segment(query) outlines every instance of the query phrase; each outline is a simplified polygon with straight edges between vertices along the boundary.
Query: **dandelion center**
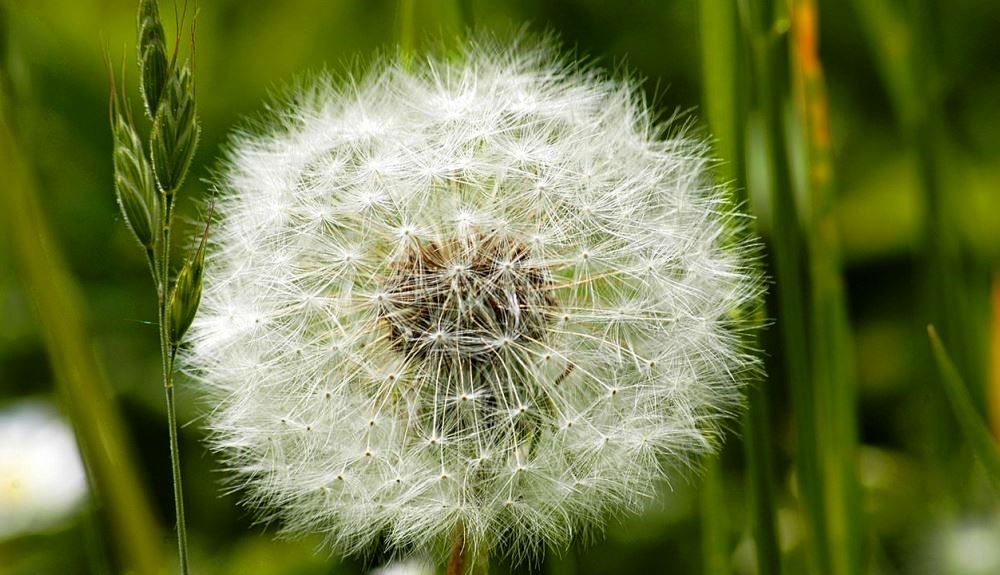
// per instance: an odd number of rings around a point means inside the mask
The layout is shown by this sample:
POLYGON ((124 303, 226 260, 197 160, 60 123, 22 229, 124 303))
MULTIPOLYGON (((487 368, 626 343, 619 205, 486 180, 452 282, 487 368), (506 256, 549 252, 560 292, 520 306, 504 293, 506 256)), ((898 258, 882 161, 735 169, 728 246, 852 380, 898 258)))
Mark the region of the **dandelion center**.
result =
POLYGON ((529 248, 520 240, 495 231, 474 231, 451 236, 442 241, 414 241, 404 249, 384 283, 384 295, 379 304, 379 317, 388 327, 392 343, 407 355, 416 357, 441 356, 473 362, 487 362, 506 351, 523 348, 543 339, 554 305, 551 290, 551 278, 546 268, 532 257, 529 248))

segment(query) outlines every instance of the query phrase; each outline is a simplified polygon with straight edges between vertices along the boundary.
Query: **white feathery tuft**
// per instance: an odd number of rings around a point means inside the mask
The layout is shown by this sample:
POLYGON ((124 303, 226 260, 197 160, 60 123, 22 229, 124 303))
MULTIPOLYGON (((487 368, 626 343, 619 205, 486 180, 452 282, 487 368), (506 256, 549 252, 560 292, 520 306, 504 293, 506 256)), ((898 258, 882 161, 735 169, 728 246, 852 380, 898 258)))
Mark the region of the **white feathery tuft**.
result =
POLYGON ((565 544, 576 534, 598 527, 611 515, 641 509, 667 474, 713 449, 721 423, 740 403, 740 382, 757 364, 745 345, 746 313, 763 289, 737 215, 711 177, 706 146, 672 123, 656 123, 634 84, 561 59, 550 44, 503 43, 480 38, 459 54, 410 64, 385 59, 359 79, 318 78, 276 107, 271 120, 235 136, 220 181, 201 307, 182 361, 211 397, 211 439, 250 504, 289 533, 321 532, 339 553, 364 552, 380 544, 402 553, 419 548, 440 552, 458 534, 478 552, 500 549, 515 556, 565 544))

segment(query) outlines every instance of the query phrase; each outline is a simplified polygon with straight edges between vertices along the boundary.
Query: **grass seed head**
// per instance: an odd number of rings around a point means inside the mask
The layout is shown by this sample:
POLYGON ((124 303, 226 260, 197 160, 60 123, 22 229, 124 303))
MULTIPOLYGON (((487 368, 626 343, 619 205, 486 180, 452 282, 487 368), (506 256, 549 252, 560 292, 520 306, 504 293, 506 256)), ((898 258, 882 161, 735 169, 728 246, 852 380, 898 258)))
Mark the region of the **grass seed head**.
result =
POLYGON ((140 244, 148 250, 152 248, 156 241, 156 232, 159 219, 159 202, 156 191, 152 172, 144 154, 142 142, 128 118, 117 106, 113 106, 112 125, 113 143, 113 160, 116 197, 126 223, 140 244))
POLYGON ((196 112, 193 80, 190 65, 185 63, 179 65, 169 74, 160 99, 154 119, 150 140, 150 152, 153 168, 159 188, 163 194, 170 196, 180 187, 185 178, 196 150, 200 129, 196 112))
POLYGON ((178 275, 172 291, 169 305, 170 313, 170 340, 173 350, 178 347, 197 314, 202 295, 206 251, 210 224, 206 224, 206 228, 199 245, 192 257, 185 263, 178 275))
POLYGON ((141 0, 137 14, 137 22, 138 38, 137 47, 141 81, 140 85, 146 112, 151 119, 155 117, 160 97, 168 78, 168 69, 167 46, 156 0, 141 0))

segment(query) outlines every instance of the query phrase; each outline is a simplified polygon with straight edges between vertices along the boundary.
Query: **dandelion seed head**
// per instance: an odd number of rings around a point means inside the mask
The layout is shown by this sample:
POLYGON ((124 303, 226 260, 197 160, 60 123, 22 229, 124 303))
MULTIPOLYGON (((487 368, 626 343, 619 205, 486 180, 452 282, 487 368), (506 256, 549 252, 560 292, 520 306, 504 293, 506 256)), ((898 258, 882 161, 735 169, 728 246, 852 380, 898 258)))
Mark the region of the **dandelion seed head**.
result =
POLYGON ((738 313, 759 296, 761 283, 739 232, 740 220, 712 180, 704 144, 673 123, 656 122, 634 84, 559 58, 552 44, 478 39, 458 54, 405 65, 387 58, 358 78, 311 80, 274 109, 271 120, 234 137, 220 182, 201 305, 182 361, 211 398, 210 439, 250 504, 289 533, 322 532, 339 553, 360 553, 382 543, 394 550, 441 550, 460 529, 468 546, 520 555, 567 543, 577 533, 598 527, 614 514, 639 511, 669 474, 714 448, 721 422, 739 404, 741 379, 756 363, 741 341, 746 326, 738 313))

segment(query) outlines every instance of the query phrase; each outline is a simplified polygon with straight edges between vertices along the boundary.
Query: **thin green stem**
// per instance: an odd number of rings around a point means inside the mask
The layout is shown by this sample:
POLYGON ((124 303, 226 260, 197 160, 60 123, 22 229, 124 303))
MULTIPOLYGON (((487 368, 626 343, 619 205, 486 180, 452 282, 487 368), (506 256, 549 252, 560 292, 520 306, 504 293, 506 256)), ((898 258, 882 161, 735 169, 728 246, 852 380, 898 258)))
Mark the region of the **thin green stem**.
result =
POLYGON ((993 273, 991 295, 990 350, 991 355, 988 405, 988 423, 992 426, 992 430, 995 440, 1000 444, 1000 267, 993 273))
POLYGON ((171 462, 176 515, 177 521, 178 545, 181 573, 186 575, 188 571, 188 554, 182 480, 180 467, 178 438, 176 413, 172 378, 168 378, 167 386, 165 390, 168 421, 168 426, 170 433, 171 462))
POLYGON ((172 476, 180 570, 182 575, 189 574, 189 560, 183 490, 173 376, 174 357, 176 351, 170 337, 170 315, 169 311, 170 287, 170 247, 172 215, 173 208, 172 194, 162 194, 164 206, 161 217, 161 250, 159 258, 154 258, 151 264, 154 280, 157 285, 160 345, 163 380, 165 395, 170 448, 172 476))
POLYGON ((450 47, 456 38, 463 34, 464 18, 461 2, 457 0, 435 0, 431 1, 397 0, 397 37, 405 64, 409 61, 426 40, 439 36, 445 46, 450 47))

